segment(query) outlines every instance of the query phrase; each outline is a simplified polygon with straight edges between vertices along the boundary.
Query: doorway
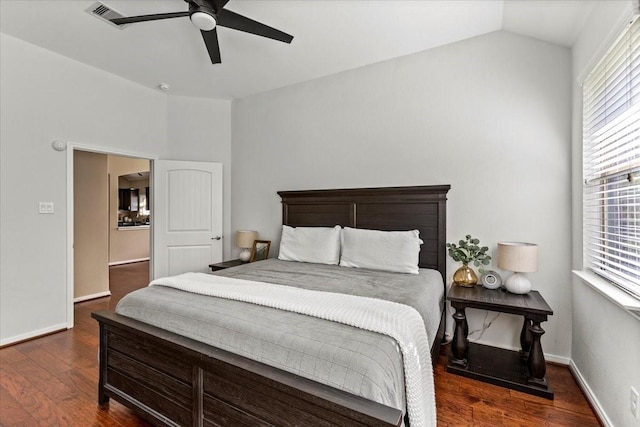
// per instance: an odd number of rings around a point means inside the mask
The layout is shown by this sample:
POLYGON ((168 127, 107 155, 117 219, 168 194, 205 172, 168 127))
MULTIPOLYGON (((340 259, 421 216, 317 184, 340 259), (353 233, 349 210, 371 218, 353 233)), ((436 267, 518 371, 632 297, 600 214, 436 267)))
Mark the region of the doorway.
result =
POLYGON ((150 260, 150 160, 78 150, 74 150, 74 303, 110 295, 109 282, 109 269, 113 266, 150 260))
MULTIPOLYGON (((191 271, 208 271, 208 264, 221 262, 223 257, 222 244, 222 163, 158 160, 157 157, 116 151, 73 144, 69 144, 67 157, 67 328, 73 328, 76 253, 80 253, 80 248, 74 248, 75 236, 75 217, 81 215, 75 212, 75 205, 93 207, 92 201, 74 195, 74 153, 78 151, 147 160, 149 167, 149 187, 147 201, 152 219, 148 225, 143 223, 148 229, 150 249, 149 256, 149 278, 191 271)), ((114 207, 120 207, 116 197, 111 196, 107 210, 107 223, 110 229, 130 227, 120 223, 128 223, 120 210, 113 216, 114 207)), ((118 184, 109 184, 111 195, 118 191, 118 184)), ((115 176, 123 175, 115 171, 107 183, 115 183, 115 176)), ((88 295, 95 295, 105 291, 104 296, 108 295, 108 288, 88 295)), ((125 175, 139 172, 130 170, 125 175)), ((129 215, 134 210, 128 205, 129 215)), ((99 265, 108 265, 107 259, 99 265)), ((108 266, 105 279, 108 284, 108 266)), ((129 229, 121 233, 135 232, 129 229)), ((108 253, 113 245, 110 241, 108 253)), ((88 217, 90 223, 92 218, 89 212, 88 217)))
POLYGON ((73 327, 74 303, 110 295, 109 282, 109 269, 111 265, 119 265, 134 262, 143 262, 147 266, 151 264, 151 207, 153 190, 150 178, 154 157, 70 144, 67 159, 67 233, 68 237, 67 252, 67 293, 68 297, 67 318, 67 328, 73 327), (131 196, 135 195, 133 204, 129 198, 126 208, 121 201, 123 190, 131 196))

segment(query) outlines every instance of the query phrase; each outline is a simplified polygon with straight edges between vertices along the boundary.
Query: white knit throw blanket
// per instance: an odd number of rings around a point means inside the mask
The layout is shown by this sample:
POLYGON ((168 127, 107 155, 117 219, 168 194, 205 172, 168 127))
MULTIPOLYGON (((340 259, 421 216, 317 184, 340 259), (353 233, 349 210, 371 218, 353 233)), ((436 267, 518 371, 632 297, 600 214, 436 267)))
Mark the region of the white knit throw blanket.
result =
POLYGON ((410 425, 414 427, 436 426, 436 413, 432 366, 428 340, 422 317, 414 308, 398 303, 372 298, 303 289, 287 286, 231 278, 201 273, 186 273, 177 276, 155 279, 150 285, 162 285, 194 293, 250 303, 307 315, 344 324, 387 335, 396 340, 403 354, 406 398, 410 425))

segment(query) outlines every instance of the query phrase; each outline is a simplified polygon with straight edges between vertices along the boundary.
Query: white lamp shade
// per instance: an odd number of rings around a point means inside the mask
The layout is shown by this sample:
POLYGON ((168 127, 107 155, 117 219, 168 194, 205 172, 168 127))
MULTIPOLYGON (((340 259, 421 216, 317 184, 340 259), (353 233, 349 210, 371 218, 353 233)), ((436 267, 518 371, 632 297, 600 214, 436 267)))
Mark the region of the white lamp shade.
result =
POLYGON ((242 248, 253 248, 253 242, 258 238, 258 234, 256 231, 248 230, 238 230, 236 236, 236 246, 242 248))
POLYGON ((536 244, 520 242, 498 242, 498 267, 505 270, 516 272, 533 272, 537 271, 538 257, 538 247, 536 244))

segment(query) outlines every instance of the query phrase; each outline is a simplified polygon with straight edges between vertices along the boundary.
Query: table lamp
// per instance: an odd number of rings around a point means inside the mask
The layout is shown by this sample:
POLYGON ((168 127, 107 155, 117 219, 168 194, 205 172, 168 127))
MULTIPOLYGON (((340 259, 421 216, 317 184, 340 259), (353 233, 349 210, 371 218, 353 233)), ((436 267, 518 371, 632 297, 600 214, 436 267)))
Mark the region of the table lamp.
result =
POLYGON ((256 231, 246 230, 238 230, 236 236, 236 246, 242 248, 242 250, 239 255, 239 259, 244 262, 249 262, 251 254, 251 250, 253 246, 253 242, 258 238, 258 234, 256 231))
POLYGON ((536 244, 520 242, 498 242, 498 267, 502 269, 515 272, 505 280, 505 286, 508 291, 515 294, 527 294, 531 289, 531 283, 524 273, 537 271, 538 251, 538 247, 536 244))

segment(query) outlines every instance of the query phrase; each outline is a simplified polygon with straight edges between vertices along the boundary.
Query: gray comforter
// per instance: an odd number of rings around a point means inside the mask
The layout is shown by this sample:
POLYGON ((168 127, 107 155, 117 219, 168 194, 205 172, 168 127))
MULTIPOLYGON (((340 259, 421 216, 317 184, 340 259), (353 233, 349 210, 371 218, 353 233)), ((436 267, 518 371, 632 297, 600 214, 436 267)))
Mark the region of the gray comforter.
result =
MULTIPOLYGON (((117 313, 157 326, 336 388, 403 410, 405 406, 402 356, 395 341, 388 336, 304 315, 246 303, 190 293, 162 286, 152 286, 133 292, 122 299, 116 309, 117 313)), ((418 275, 392 273, 317 264, 290 262, 270 259, 216 272, 222 276, 293 286, 309 289, 385 299, 412 306, 423 316, 429 340, 433 343, 440 319, 443 282, 438 271, 422 269, 418 275)))

